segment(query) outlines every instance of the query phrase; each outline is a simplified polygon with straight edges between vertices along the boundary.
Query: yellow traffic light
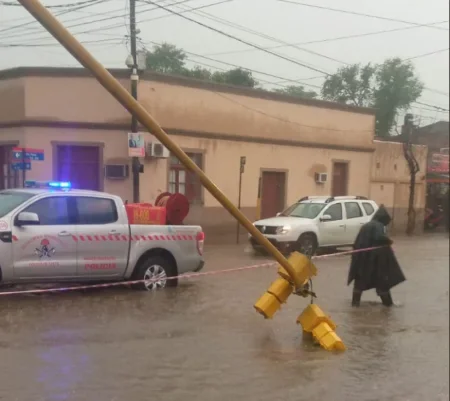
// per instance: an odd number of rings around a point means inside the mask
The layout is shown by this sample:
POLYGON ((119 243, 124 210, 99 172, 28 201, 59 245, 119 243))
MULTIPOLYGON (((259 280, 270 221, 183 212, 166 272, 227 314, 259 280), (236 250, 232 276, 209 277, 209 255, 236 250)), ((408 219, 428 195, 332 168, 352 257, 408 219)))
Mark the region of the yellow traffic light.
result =
POLYGON ((267 291, 257 302, 254 306, 257 312, 263 315, 267 319, 272 318, 276 312, 280 309, 282 303, 285 303, 287 299, 293 292, 293 287, 290 282, 282 278, 277 278, 271 285, 267 291))
MULTIPOLYGON (((257 312, 261 314, 267 319, 271 319, 280 308, 282 303, 286 302, 288 297, 294 292, 294 287, 293 280, 282 266, 279 266, 278 271, 280 277, 273 282, 265 294, 258 300, 254 306, 257 312)), ((288 260, 295 272, 299 282, 303 282, 306 286, 311 277, 317 274, 317 269, 309 258, 297 252, 291 254, 288 260)), ((297 288, 295 292, 304 297, 307 291, 301 291, 305 288, 297 288)))
POLYGON ((321 308, 314 304, 312 304, 307 306, 297 320, 297 323, 301 324, 304 331, 312 334, 315 340, 325 349, 331 351, 344 351, 346 348, 339 336, 335 333, 336 325, 321 309, 321 308))
MULTIPOLYGON (((300 282, 305 283, 312 277, 317 275, 317 268, 308 257, 298 252, 293 252, 290 256, 288 260, 295 272, 300 282)), ((289 281, 293 281, 292 280, 287 271, 279 264, 278 270, 278 274, 282 277, 289 281)))

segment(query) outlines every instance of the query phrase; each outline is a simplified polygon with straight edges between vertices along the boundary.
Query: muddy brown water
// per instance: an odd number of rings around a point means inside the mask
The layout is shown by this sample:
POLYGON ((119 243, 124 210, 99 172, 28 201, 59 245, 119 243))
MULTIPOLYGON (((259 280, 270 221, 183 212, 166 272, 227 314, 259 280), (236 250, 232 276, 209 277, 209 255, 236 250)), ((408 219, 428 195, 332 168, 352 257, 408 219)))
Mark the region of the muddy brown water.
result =
MULTIPOLYGON (((356 310, 349 306, 351 291, 345 284, 349 258, 343 257, 318 262, 319 275, 314 282, 319 298, 317 302, 339 325, 337 331, 348 347, 347 352, 340 354, 329 353, 304 341, 295 320, 308 301, 293 296, 272 321, 265 321, 253 311, 252 305, 275 277, 275 270, 268 268, 181 282, 179 288, 149 294, 120 289, 33 296, 0 297, 0 399, 10 401, 179 401, 244 400, 271 401, 328 400, 357 401, 441 401, 449 399, 449 262, 448 235, 435 235, 416 239, 399 239, 395 244, 396 252, 409 281, 392 290, 398 306, 391 309, 382 307, 374 293, 364 294, 362 306, 356 310)), ((260 262, 241 247, 207 248, 207 270, 217 270, 260 262)))

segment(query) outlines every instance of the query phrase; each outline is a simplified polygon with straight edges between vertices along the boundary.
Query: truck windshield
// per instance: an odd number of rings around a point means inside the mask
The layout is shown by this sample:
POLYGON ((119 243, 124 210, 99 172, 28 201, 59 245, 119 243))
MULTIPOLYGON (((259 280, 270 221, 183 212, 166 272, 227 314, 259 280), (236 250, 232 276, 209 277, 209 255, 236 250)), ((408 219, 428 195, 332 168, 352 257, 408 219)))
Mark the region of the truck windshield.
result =
POLYGON ((35 195, 23 192, 16 192, 0 191, 0 218, 4 216, 26 201, 35 195))
POLYGON ((317 217, 318 215, 326 205, 322 203, 296 203, 285 210, 281 215, 282 216, 296 217, 300 218, 313 219, 317 217))

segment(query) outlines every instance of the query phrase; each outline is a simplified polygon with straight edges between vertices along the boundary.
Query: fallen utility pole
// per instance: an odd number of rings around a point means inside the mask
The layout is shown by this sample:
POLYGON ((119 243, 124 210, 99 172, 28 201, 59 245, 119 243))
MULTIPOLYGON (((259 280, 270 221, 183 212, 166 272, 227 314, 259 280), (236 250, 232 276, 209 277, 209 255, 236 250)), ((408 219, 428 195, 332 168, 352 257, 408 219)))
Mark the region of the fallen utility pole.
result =
POLYGON ((413 235, 416 224, 416 212, 414 206, 415 197, 416 175, 421 170, 412 149, 412 134, 414 129, 413 118, 413 114, 406 114, 404 118, 404 125, 402 126, 403 146, 404 156, 407 162, 410 173, 410 188, 409 193, 407 226, 406 231, 407 235, 413 235))
POLYGON ((226 196, 165 132, 153 118, 133 97, 68 31, 38 0, 18 0, 36 20, 42 24, 84 67, 88 69, 107 91, 117 100, 150 132, 183 163, 185 167, 197 175, 203 185, 228 211, 235 218, 239 221, 242 225, 274 258, 286 271, 297 289, 301 291, 304 287, 304 282, 290 263, 264 236, 226 196))
MULTIPOLYGON (((138 98, 138 82, 139 78, 137 61, 136 26, 136 0, 130 0, 130 43, 132 63, 130 80, 131 78, 131 94, 136 101, 138 98)), ((132 169, 133 191, 133 203, 139 203, 140 199, 140 177, 141 165, 138 157, 132 157, 132 169)), ((138 133, 138 121, 135 115, 131 114, 131 133, 138 133)))

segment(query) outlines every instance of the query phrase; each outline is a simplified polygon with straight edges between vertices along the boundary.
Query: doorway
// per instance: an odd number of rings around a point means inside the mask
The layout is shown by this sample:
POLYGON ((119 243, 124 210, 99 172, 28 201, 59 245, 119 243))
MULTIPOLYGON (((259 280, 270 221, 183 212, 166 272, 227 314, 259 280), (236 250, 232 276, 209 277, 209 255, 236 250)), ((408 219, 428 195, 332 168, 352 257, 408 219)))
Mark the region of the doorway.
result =
POLYGON ((261 213, 261 218, 267 218, 276 216, 277 213, 283 211, 285 207, 286 197, 286 172, 268 171, 263 171, 262 174, 261 213))
POLYGON ((19 175, 18 171, 13 170, 11 166, 12 154, 13 145, 4 145, 0 147, 0 190, 15 188, 19 187, 19 175))
POLYGON ((80 189, 98 191, 102 190, 102 186, 100 170, 101 166, 100 155, 100 146, 94 146, 62 145, 57 145, 56 158, 56 172, 55 176, 58 181, 66 181, 71 182, 73 189, 80 189))
POLYGON ((348 196, 348 162, 333 162, 332 179, 332 191, 331 196, 348 196))

